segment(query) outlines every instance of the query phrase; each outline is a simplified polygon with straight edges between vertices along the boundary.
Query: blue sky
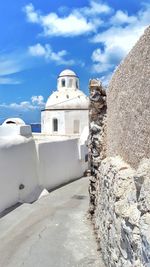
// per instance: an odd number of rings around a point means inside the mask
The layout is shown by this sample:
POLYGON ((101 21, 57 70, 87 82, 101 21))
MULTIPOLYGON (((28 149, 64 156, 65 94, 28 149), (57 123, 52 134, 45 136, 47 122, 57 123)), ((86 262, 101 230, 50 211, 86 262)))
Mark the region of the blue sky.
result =
POLYGON ((150 24, 150 1, 132 0, 121 1, 113 0, 104 1, 92 0, 60 0, 56 1, 44 0, 6 0, 0 2, 0 103, 0 122, 9 117, 21 117, 27 122, 40 122, 40 111, 51 92, 56 89, 56 80, 59 73, 64 69, 69 68, 75 71, 80 78, 80 88, 88 95, 88 82, 91 77, 100 78, 104 84, 107 84, 115 68, 130 50, 143 32, 146 27, 150 24))

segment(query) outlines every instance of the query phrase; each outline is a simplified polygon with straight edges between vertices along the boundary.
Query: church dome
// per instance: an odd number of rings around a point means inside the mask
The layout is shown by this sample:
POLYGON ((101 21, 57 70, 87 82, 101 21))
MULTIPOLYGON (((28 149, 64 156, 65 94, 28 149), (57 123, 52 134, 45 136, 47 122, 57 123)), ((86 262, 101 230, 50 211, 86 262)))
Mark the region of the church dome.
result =
POLYGON ((68 76, 78 77, 77 76, 74 71, 67 69, 63 71, 59 74, 58 78, 59 77, 68 76))
POLYGON ((79 89, 79 79, 73 70, 66 69, 59 74, 57 82, 57 91, 53 92, 49 97, 46 104, 45 108, 48 109, 88 109, 89 101, 87 96, 80 90, 79 89))
POLYGON ((48 98, 45 109, 88 109, 89 102, 88 98, 82 91, 78 90, 71 90, 67 89, 69 90, 57 91, 53 92, 51 96, 48 98))
POLYGON ((25 125, 25 122, 20 118, 9 118, 5 120, 2 125, 12 124, 19 125, 25 125))

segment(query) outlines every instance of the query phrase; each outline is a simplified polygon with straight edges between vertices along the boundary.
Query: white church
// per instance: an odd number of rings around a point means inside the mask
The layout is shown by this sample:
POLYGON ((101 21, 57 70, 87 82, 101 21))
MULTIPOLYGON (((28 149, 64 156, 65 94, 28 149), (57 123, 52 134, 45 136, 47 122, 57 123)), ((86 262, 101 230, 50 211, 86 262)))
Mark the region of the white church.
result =
POLYGON ((57 81, 57 90, 50 95, 48 99, 44 110, 42 110, 41 119, 41 129, 42 133, 53 135, 55 134, 60 135, 75 135, 73 134, 81 135, 84 130, 88 127, 88 105, 89 103, 88 98, 79 88, 79 79, 75 73, 71 70, 63 70, 59 75, 57 81))
POLYGON ((45 108, 41 113, 41 119, 42 133, 32 133, 30 125, 26 125, 22 119, 18 118, 8 118, 0 127, 0 209, 0 213, 6 209, 18 203, 31 203, 39 198, 40 195, 43 190, 50 190, 81 177, 88 168, 88 164, 87 159, 88 151, 86 143, 88 136, 88 107, 89 103, 88 98, 79 88, 79 79, 75 73, 71 70, 64 70, 59 74, 57 81, 57 90, 51 94, 46 103, 45 108))

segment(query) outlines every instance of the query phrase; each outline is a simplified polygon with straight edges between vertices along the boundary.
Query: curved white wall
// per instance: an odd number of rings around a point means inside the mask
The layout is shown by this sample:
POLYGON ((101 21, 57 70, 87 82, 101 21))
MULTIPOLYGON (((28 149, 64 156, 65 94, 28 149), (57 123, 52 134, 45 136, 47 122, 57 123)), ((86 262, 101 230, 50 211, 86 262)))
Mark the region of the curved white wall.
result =
POLYGON ((11 125, 9 126, 1 126, 0 129, 0 212, 9 207, 19 202, 31 202, 37 199, 43 188, 51 189, 64 183, 73 180, 82 176, 87 167, 87 163, 85 163, 85 154, 87 154, 87 149, 83 141, 81 143, 79 139, 67 139, 63 140, 58 137, 58 141, 54 140, 54 137, 45 136, 42 140, 40 134, 34 139, 31 134, 29 126, 21 126, 11 125))
POLYGON ((40 192, 40 189, 38 185, 37 161, 37 157, 34 140, 31 138, 26 138, 22 136, 17 136, 9 138, 0 138, 0 211, 1 211, 19 202, 31 202, 37 199, 40 192), (18 189, 22 185, 25 187, 22 189, 18 189))

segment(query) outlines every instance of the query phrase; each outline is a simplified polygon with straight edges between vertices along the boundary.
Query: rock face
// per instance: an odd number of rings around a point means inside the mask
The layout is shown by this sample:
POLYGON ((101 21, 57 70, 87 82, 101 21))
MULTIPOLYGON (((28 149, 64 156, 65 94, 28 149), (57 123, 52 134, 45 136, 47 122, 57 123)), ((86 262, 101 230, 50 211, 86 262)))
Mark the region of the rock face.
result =
POLYGON ((137 167, 140 161, 144 157, 150 157, 150 137, 149 139, 150 131, 150 27, 148 27, 143 35, 125 59, 120 65, 116 71, 109 85, 107 100, 108 110, 108 141, 107 145, 108 149, 108 155, 111 156, 120 155, 123 159, 129 163, 134 167, 137 167))
POLYGON ((98 229, 98 235, 104 259, 106 266, 131 267, 150 266, 150 215, 149 211, 150 199, 150 185, 149 179, 150 167, 150 160, 145 160, 142 162, 137 170, 133 169, 119 157, 107 158, 101 162, 98 175, 99 181, 99 185, 97 197, 97 203, 95 211, 94 220, 95 227, 98 229))
POLYGON ((99 181, 97 175, 101 160, 103 160, 106 156, 106 108, 107 110, 106 103, 106 93, 102 86, 101 82, 98 80, 91 80, 89 85, 90 89, 90 100, 89 123, 90 121, 89 134, 88 144, 89 150, 89 163, 90 163, 92 178, 91 176, 89 189, 90 197, 90 214, 93 215, 95 211, 96 204, 97 198, 96 193, 99 181))
POLYGON ((139 41, 116 71, 110 83, 106 104, 106 96, 100 82, 96 80, 90 81, 90 125, 89 148, 89 162, 91 166, 91 179, 89 188, 90 196, 90 213, 98 238, 99 243, 106 266, 111 267, 150 267, 150 44, 150 26, 139 41))

